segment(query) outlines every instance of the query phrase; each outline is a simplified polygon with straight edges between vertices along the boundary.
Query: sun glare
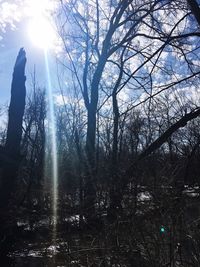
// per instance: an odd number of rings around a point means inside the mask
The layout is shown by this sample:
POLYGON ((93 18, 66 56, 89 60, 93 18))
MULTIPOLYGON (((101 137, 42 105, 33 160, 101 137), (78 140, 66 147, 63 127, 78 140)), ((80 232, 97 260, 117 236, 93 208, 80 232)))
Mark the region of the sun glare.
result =
POLYGON ((42 17, 38 18, 36 18, 31 20, 29 24, 28 31, 30 38, 33 44, 42 49, 46 49, 53 48, 56 42, 56 34, 52 26, 48 20, 42 17))
POLYGON ((53 48, 56 46, 57 38, 58 40, 57 35, 53 27, 53 23, 51 20, 51 14, 55 9, 55 7, 52 0, 33 0, 31 1, 29 0, 25 12, 26 14, 29 18, 28 30, 28 34, 33 44, 38 47, 42 49, 48 49, 53 48))

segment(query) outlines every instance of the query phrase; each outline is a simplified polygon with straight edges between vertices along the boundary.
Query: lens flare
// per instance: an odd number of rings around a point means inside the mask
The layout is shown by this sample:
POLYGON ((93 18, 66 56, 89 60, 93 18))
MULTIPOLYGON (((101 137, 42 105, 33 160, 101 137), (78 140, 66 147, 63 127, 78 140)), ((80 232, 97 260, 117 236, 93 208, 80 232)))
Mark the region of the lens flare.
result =
POLYGON ((56 128, 55 115, 53 99, 52 88, 51 78, 50 74, 49 65, 48 54, 46 50, 45 53, 45 60, 47 77, 48 85, 48 90, 49 110, 49 128, 51 140, 51 151, 52 171, 52 184, 53 210, 53 228, 54 226, 53 232, 53 236, 54 240, 56 238, 56 234, 57 218, 58 218, 57 213, 58 190, 58 162, 57 149, 56 132, 56 128))
POLYGON ((160 232, 164 234, 165 233, 165 229, 162 225, 160 228, 160 232))

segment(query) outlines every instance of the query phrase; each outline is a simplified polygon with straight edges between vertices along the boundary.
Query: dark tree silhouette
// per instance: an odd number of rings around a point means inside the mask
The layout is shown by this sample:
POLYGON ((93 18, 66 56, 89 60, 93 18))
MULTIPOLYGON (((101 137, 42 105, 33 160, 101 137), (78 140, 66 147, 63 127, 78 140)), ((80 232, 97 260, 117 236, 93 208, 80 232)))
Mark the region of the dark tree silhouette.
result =
POLYGON ((200 9, 198 4, 196 0, 189 0, 187 1, 193 14, 195 17, 195 18, 199 25, 200 25, 200 9))
POLYGON ((13 78, 11 88, 11 98, 9 110, 9 117, 7 133, 6 146, 5 146, 7 151, 13 156, 18 156, 20 152, 20 145, 22 133, 22 123, 25 106, 25 97, 26 93, 25 82, 26 78, 24 74, 25 70, 26 58, 25 52, 23 48, 21 48, 17 57, 15 65, 13 74, 13 78))
POLYGON ((6 247, 10 245, 8 240, 12 234, 13 225, 15 225, 15 220, 11 210, 15 210, 12 203, 12 198, 14 193, 21 156, 20 155, 20 146, 22 135, 22 122, 24 113, 25 105, 25 98, 26 94, 25 81, 26 79, 25 74, 26 56, 25 52, 23 48, 21 48, 17 57, 16 62, 14 67, 13 78, 11 88, 11 99, 9 109, 9 113, 7 135, 5 147, 1 151, 5 156, 0 158, 3 159, 2 166, 3 164, 1 181, 0 188, 0 254, 6 254, 7 250, 6 247))

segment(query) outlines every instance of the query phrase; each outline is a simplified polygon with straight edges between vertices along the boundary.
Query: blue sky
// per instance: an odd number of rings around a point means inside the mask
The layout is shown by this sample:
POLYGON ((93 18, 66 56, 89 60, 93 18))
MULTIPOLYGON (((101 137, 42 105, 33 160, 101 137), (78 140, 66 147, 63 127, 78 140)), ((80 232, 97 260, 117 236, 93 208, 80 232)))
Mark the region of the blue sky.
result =
POLYGON ((3 40, 1 40, 0 45, 0 102, 1 104, 9 101, 11 81, 12 81, 12 74, 14 65, 18 52, 21 47, 24 47, 26 51, 27 57, 26 73, 27 79, 26 85, 28 90, 31 85, 31 75, 33 74, 34 64, 36 67, 36 74, 37 80, 40 86, 43 87, 46 85, 46 81, 45 66, 44 55, 43 51, 39 48, 32 45, 26 34, 22 26, 21 28, 19 24, 19 29, 14 31, 8 29, 3 36, 3 40))
MULTIPOLYGON (((40 20, 42 16, 46 17, 46 7, 49 7, 51 3, 57 2, 53 0, 0 0, 0 39, 2 35, 2 39, 0 42, 0 105, 5 103, 9 104, 10 92, 13 68, 18 52, 21 47, 25 48, 27 55, 27 61, 26 72, 27 80, 26 84, 28 92, 31 87, 31 74, 33 73, 34 65, 36 66, 36 76, 39 86, 46 87, 47 83, 44 55, 44 51, 36 45, 30 37, 30 28, 28 32, 28 25, 31 20, 40 20), (10 11, 8 7, 5 8, 5 16, 3 16, 2 7, 4 3, 9 3, 16 12, 10 11), (29 7, 28 12, 23 5, 15 5, 13 8, 14 3, 18 3, 22 2, 29 7), (6 21, 5 33, 2 29, 2 16, 6 21), (41 6, 37 4, 41 2, 41 6), (17 13, 21 12, 21 16, 17 13)), ((187 65, 184 58, 177 57, 177 52, 170 51, 168 46, 165 52, 164 50, 159 59, 159 68, 154 68, 153 84, 155 91, 155 86, 160 86, 161 83, 165 84, 175 79, 179 79, 184 73, 188 71, 187 65), (170 72, 171 68, 176 75, 171 76, 162 71, 162 68, 167 66, 170 72)), ((171 17, 165 17, 166 14, 161 12, 158 17, 162 22, 164 19, 163 30, 169 32, 176 22, 175 19, 179 20, 185 13, 180 11, 176 16, 171 13, 171 17)), ((119 94, 119 98, 128 102, 132 91, 137 98, 142 94, 142 100, 147 94, 140 89, 139 94, 135 89, 135 84, 132 80, 132 86, 130 82, 119 94)), ((78 62, 77 69, 82 73, 82 67, 84 63, 84 56, 82 60, 80 55, 84 55, 84 51, 78 51, 79 43, 76 50, 76 45, 74 45, 74 39, 71 40, 71 44, 67 38, 70 53, 75 59, 76 65, 78 62)), ((52 80, 54 93, 58 89, 55 59, 55 54, 53 50, 49 50, 51 71, 50 76, 52 80)), ((132 72, 140 66, 145 57, 137 55, 132 58, 134 59, 126 64, 130 64, 130 71, 132 72)), ((106 83, 106 88, 109 88, 109 78, 109 74, 111 77, 111 82, 115 72, 113 66, 111 71, 110 64, 107 69, 105 67, 104 76, 104 80, 106 83)), ((136 45, 139 41, 139 46, 142 48, 146 46, 147 42, 152 43, 152 39, 138 37, 133 39, 136 45)), ((150 61, 137 74, 137 76, 148 76, 148 74, 153 65, 150 61), (143 71, 145 75, 141 75, 143 71)), ((64 84, 67 83, 66 88, 62 87, 65 95, 69 89, 70 78, 66 74, 66 68, 65 71, 65 76, 62 80, 64 84)), ((177 30, 174 34, 185 31, 185 21, 182 21, 177 28, 177 30)), ((37 40, 48 37, 48 31, 43 32, 41 31, 37 40)), ((142 33, 149 34, 149 29, 143 25, 140 29, 142 33)), ((69 64, 69 60, 66 55, 61 58, 65 64, 69 64)), ((156 45, 150 48, 154 50, 161 45, 158 41, 156 45)), ((37 25, 37 33, 42 27, 41 23, 37 25)), ((189 59, 197 58, 196 55, 191 55, 189 59)), ((191 26, 194 27, 195 25, 187 23, 187 27, 191 26)), ((190 47, 187 49, 191 50, 194 48, 190 47)), ((146 49, 147 54, 152 52, 150 52, 146 49)), ((81 5, 80 6, 80 12, 82 12, 81 5)), ((48 19, 53 17, 47 16, 48 19)), ((145 89, 148 89, 147 84, 145 89)))
MULTIPOLYGON (((17 1, 0 1, 0 14, 1 18, 0 19, 0 105, 5 104, 9 104, 10 98, 10 93, 13 69, 18 52, 21 47, 25 48, 27 57, 26 74, 27 79, 26 84, 27 90, 28 92, 31 88, 32 81, 31 77, 35 64, 36 70, 36 78, 39 86, 46 87, 47 83, 45 65, 44 50, 40 47, 34 44, 33 40, 31 40, 30 31, 28 31, 29 22, 34 19, 29 15, 26 16, 25 11, 22 10, 22 6, 20 4, 25 4, 28 6, 35 7, 34 5, 38 0, 33 1, 27 0, 19 0, 17 1)), ((53 81, 53 87, 56 87, 55 64, 55 58, 52 51, 49 51, 49 59, 51 67, 51 77, 53 81)), ((46 1, 43 0, 43 5, 51 0, 46 1)), ((38 14, 35 15, 39 16, 38 14)))

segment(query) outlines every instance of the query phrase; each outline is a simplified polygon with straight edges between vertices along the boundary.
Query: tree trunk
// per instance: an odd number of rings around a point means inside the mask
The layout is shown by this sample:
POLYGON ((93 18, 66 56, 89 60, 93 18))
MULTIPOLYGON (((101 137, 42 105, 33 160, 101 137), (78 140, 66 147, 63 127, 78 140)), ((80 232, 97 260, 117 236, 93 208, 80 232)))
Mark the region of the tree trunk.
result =
POLYGON ((187 0, 188 3, 192 12, 195 17, 196 20, 200 27, 200 8, 197 1, 195 0, 187 0))
POLYGON ((5 146, 7 151, 13 156, 18 156, 20 152, 20 145, 22 134, 22 122, 24 113, 25 105, 25 99, 26 93, 25 82, 26 78, 24 73, 25 71, 26 57, 24 49, 20 49, 15 65, 13 74, 13 78, 11 88, 11 99, 9 109, 9 117, 7 133, 6 145, 5 146))
POLYGON ((91 103, 90 106, 88 110, 88 121, 87 130, 86 147, 86 151, 87 159, 86 168, 85 185, 84 196, 85 194, 84 203, 85 215, 87 219, 88 223, 92 223, 93 220, 95 216, 95 204, 96 198, 95 187, 94 183, 95 183, 96 168, 95 151, 95 146, 96 126, 96 107, 91 107, 91 103))
POLYGON ((91 86, 91 98, 90 102, 87 107, 87 124, 86 147, 87 163, 86 165, 85 190, 85 213, 88 220, 92 222, 95 215, 95 206, 96 196, 95 188, 96 166, 96 158, 95 160, 96 152, 95 146, 96 134, 96 123, 97 109, 99 94, 99 85, 104 68, 106 63, 107 55, 106 51, 103 51, 97 67, 95 72, 93 78, 91 86))
POLYGON ((121 200, 119 197, 120 186, 119 185, 118 164, 118 138, 119 118, 119 111, 117 97, 117 92, 115 89, 112 96, 113 108, 114 121, 113 124, 113 137, 112 150, 112 154, 111 171, 110 169, 111 174, 110 195, 110 207, 108 213, 108 217, 110 221, 115 221, 117 218, 117 212, 118 214, 120 207, 121 209, 121 200))
POLYGON ((26 93, 25 82, 26 78, 24 72, 25 72, 26 56, 23 47, 19 52, 16 61, 13 74, 13 78, 11 88, 11 99, 9 109, 9 114, 7 134, 6 144, 4 149, 8 159, 10 160, 5 160, 2 164, 2 174, 0 188, 0 255, 6 254, 10 248, 10 244, 9 240, 13 238, 12 234, 13 230, 13 226, 16 224, 15 217, 11 211, 17 209, 14 206, 14 201, 11 200, 14 194, 17 177, 18 170, 20 162, 20 146, 22 134, 22 122, 24 113, 25 105, 25 97, 26 93))

